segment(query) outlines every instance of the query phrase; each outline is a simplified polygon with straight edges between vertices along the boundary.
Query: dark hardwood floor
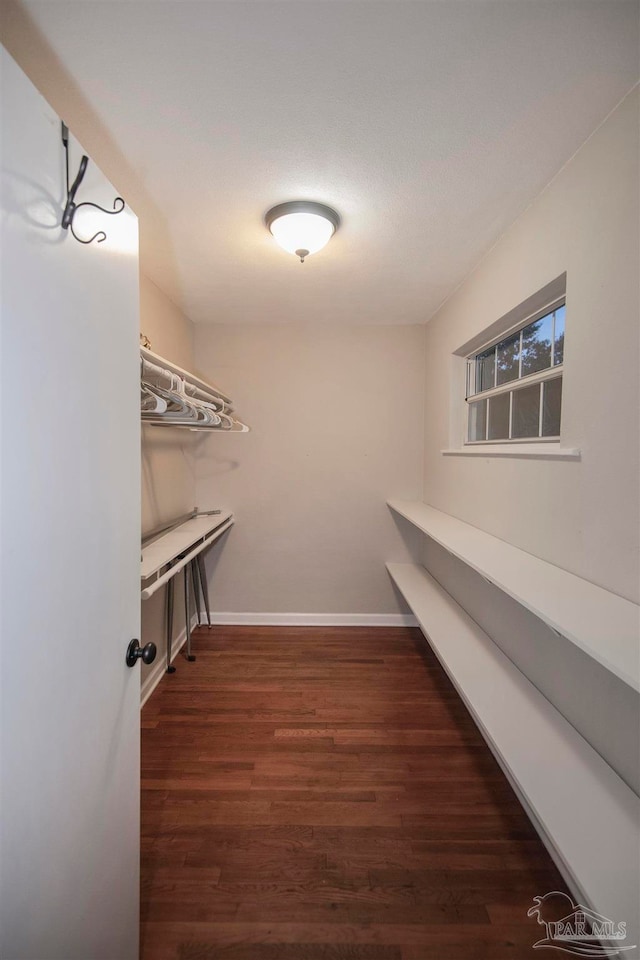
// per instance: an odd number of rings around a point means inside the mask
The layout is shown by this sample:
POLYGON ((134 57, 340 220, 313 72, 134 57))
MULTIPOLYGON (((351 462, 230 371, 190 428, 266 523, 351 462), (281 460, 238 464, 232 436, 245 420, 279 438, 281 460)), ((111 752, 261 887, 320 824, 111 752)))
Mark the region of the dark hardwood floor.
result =
POLYGON ((535 895, 566 888, 479 733, 418 629, 215 627, 194 632, 195 664, 178 658, 176 674, 165 677, 142 713, 142 960, 457 960, 534 960, 541 929, 526 913, 535 895))

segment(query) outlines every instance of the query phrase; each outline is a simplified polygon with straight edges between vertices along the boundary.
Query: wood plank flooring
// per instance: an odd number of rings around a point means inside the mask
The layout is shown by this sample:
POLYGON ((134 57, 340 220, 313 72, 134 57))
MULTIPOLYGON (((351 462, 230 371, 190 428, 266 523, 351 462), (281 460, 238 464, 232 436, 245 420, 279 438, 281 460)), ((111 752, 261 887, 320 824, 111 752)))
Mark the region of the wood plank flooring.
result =
POLYGON ((177 661, 177 673, 165 677, 142 712, 142 960, 504 960, 534 960, 541 929, 526 913, 535 895, 567 889, 469 716, 418 629, 217 627, 195 630, 192 647, 198 662, 177 661))

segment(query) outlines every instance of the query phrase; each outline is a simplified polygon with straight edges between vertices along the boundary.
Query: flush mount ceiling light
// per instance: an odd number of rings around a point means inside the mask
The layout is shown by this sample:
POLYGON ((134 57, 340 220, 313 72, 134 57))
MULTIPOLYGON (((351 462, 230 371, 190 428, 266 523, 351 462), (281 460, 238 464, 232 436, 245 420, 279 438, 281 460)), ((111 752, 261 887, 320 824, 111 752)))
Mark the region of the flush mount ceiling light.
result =
POLYGON ((270 209, 265 216, 265 223, 278 244, 287 251, 296 255, 304 262, 305 257, 320 250, 328 243, 340 224, 340 218, 337 212, 324 204, 310 201, 293 201, 280 204, 270 209))

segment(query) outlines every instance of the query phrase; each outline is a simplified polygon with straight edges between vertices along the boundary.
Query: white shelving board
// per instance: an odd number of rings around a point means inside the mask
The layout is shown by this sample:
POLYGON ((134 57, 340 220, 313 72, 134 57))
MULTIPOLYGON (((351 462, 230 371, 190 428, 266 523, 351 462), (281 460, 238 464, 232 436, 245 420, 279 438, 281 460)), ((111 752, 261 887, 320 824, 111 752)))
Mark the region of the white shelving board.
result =
POLYGON ((164 567, 179 557, 186 556, 186 560, 173 568, 171 575, 175 575, 187 562, 213 541, 233 524, 233 514, 227 510, 219 514, 195 517, 187 520, 175 528, 160 536, 142 549, 141 564, 141 579, 146 586, 142 594, 144 600, 151 595, 159 584, 163 583, 170 574, 162 573, 164 567))
POLYGON ((640 606, 505 542, 471 525, 418 501, 389 500, 389 507, 537 616, 558 633, 569 640, 635 690, 640 692, 640 606))
MULTIPOLYGON (((575 895, 604 915, 628 922, 629 938, 638 936, 640 901, 640 799, 439 584, 420 565, 388 563, 386 567, 414 613, 427 639, 522 801, 575 895)), ((532 897, 549 891, 532 891, 532 897)))

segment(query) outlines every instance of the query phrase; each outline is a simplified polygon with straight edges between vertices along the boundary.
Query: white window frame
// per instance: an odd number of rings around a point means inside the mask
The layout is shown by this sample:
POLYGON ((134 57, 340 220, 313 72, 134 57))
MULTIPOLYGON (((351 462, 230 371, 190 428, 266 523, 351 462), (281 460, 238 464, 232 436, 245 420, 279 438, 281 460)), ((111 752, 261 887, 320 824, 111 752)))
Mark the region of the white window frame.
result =
POLYGON ((465 395, 466 407, 464 447, 484 447, 492 445, 506 445, 553 443, 557 445, 560 441, 560 435, 542 436, 543 404, 543 384, 551 380, 563 378, 563 363, 554 366, 555 336, 555 311, 566 304, 566 295, 555 298, 543 306, 503 331, 489 340, 466 357, 466 388, 465 395), (475 392, 477 369, 477 359, 485 352, 516 333, 520 333, 518 377, 502 384, 497 385, 497 350, 495 355, 494 386, 479 392, 475 392), (553 312, 554 315, 551 343, 551 363, 548 368, 522 377, 522 336, 525 328, 553 312), (513 392, 536 384, 540 384, 539 419, 538 436, 513 437, 513 392), (509 413, 509 437, 490 439, 489 435, 491 399, 505 394, 510 394, 509 413), (469 440, 470 404, 488 400, 484 439, 469 440))

